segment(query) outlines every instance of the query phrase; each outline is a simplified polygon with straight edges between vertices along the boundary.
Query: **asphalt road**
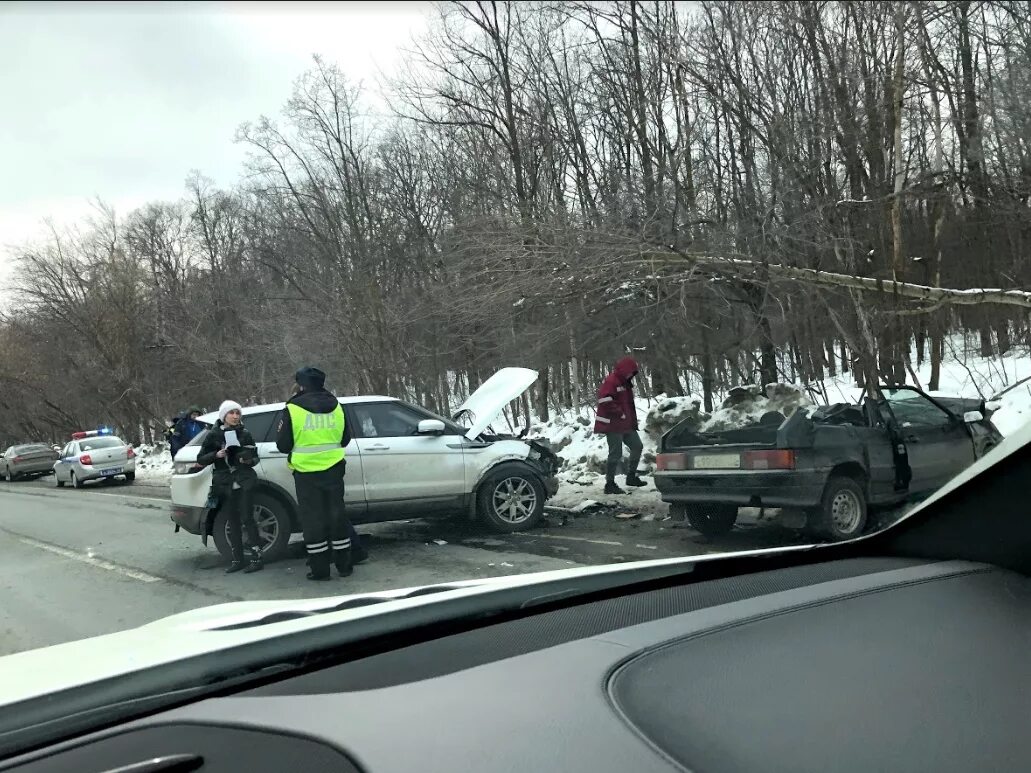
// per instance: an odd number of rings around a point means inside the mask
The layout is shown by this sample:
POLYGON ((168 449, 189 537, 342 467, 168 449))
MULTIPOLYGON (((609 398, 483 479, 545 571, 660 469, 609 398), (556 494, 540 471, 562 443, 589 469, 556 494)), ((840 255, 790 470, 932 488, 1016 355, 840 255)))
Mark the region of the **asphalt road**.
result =
POLYGON ((359 527, 371 558, 349 578, 320 584, 306 581, 303 545, 293 544, 289 558, 270 564, 260 573, 224 575, 224 563, 213 546, 204 547, 198 537, 182 532, 175 534, 169 517, 168 488, 144 485, 92 486, 82 490, 56 489, 51 480, 0 484, 0 655, 134 627, 174 613, 228 601, 326 596, 605 563, 775 546, 800 541, 799 534, 773 526, 743 526, 715 542, 708 542, 689 528, 675 528, 673 522, 618 518, 610 511, 578 516, 549 512, 546 526, 523 533, 500 536, 463 520, 414 520, 359 527))

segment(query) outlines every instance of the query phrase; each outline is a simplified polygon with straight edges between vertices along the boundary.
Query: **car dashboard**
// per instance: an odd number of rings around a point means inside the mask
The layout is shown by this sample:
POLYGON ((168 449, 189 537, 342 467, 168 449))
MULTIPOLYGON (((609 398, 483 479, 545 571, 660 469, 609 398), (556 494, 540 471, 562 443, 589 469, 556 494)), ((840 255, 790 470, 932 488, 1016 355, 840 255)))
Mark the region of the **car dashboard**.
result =
POLYGON ((529 770, 595 773, 602 771, 758 771, 1027 770, 1031 762, 1031 689, 1031 578, 978 562, 892 557, 855 557, 667 586, 543 611, 358 657, 341 653, 337 664, 279 678, 221 697, 209 698, 31 752, 0 764, 0 770, 33 773, 48 771, 346 771, 501 772, 529 770))

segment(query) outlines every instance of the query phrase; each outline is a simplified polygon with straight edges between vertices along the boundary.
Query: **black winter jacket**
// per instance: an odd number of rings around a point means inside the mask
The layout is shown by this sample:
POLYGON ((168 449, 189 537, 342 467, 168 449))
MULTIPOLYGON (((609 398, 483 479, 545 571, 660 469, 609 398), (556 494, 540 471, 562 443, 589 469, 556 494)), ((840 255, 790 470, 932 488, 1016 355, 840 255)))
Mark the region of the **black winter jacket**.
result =
POLYGON ((254 468, 259 459, 256 444, 251 434, 242 423, 233 428, 229 428, 218 421, 204 438, 197 460, 202 465, 213 464, 213 486, 220 487, 238 483, 243 487, 249 487, 258 479, 254 468), (223 459, 216 456, 217 451, 225 447, 225 433, 228 428, 236 430, 240 446, 227 448, 227 455, 223 459))

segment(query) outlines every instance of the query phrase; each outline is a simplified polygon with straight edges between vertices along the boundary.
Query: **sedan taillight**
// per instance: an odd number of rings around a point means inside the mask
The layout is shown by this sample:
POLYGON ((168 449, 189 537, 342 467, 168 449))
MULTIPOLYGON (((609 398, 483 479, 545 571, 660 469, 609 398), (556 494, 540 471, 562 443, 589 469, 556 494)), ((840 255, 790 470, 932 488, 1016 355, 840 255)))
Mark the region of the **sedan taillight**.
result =
POLYGON ((663 453, 656 455, 656 468, 661 471, 682 471, 688 469, 688 455, 685 453, 663 453))
POLYGON ((79 459, 80 463, 84 465, 92 465, 92 460, 90 454, 82 454, 79 459))
POLYGON ((742 455, 742 469, 751 470, 791 470, 795 468, 795 454, 793 450, 764 450, 762 451, 745 451, 742 455))
POLYGON ((128 446, 127 451, 127 459, 131 459, 135 458, 136 454, 133 448, 128 446))

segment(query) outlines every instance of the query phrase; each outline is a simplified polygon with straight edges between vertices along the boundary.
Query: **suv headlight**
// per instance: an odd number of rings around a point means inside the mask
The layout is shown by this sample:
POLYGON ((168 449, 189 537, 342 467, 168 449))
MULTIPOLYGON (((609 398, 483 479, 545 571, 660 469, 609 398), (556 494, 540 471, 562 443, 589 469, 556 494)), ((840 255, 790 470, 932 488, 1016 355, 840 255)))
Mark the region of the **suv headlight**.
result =
POLYGON ((174 462, 173 467, 173 473, 182 475, 185 474, 190 474, 192 468, 196 466, 194 462, 174 462))

